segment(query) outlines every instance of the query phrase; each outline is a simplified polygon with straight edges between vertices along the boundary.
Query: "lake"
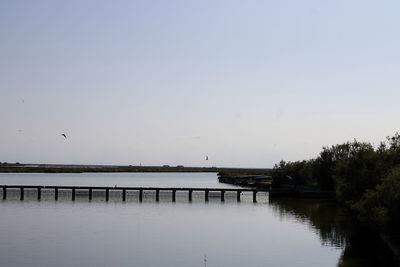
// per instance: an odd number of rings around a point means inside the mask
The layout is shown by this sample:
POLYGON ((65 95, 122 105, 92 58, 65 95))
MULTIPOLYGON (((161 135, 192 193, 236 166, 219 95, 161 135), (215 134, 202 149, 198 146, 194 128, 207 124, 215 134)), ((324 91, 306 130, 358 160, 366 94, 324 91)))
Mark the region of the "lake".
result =
MULTIPOLYGON (((290 266, 377 266, 366 249, 354 249, 355 240, 360 236, 351 218, 332 201, 287 199, 269 200, 267 195, 258 195, 258 203, 252 203, 251 196, 238 204, 234 195, 223 202, 217 197, 205 203, 202 194, 194 195, 194 201, 189 203, 184 193, 177 197, 177 202, 173 202, 166 192, 157 204, 149 193, 143 203, 139 203, 134 193, 124 203, 118 195, 111 195, 111 202, 105 202, 103 196, 99 195, 89 202, 86 195, 81 195, 72 203, 67 192, 58 201, 54 201, 50 192, 44 192, 44 201, 35 201, 35 192, 28 192, 24 201, 18 201, 19 191, 10 192, 10 198, 0 202, 0 266, 101 266, 176 267, 206 266, 223 267, 290 266)), ((101 173, 55 174, 0 173, 0 184, 53 185, 131 186, 188 187, 208 187, 231 188, 232 186, 218 183, 216 173, 101 173)))
POLYGON ((121 186, 160 187, 192 187, 231 188, 235 186, 217 182, 217 173, 202 173, 198 172, 190 173, 158 173, 146 172, 144 173, 0 173, 0 184, 47 185, 65 185, 88 186, 121 186))

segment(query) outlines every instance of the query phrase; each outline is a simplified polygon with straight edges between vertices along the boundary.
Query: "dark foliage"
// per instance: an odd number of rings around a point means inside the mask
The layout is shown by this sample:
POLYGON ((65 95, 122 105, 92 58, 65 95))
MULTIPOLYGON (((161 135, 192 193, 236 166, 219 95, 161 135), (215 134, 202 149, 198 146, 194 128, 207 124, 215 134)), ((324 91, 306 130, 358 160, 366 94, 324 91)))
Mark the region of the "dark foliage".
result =
POLYGON ((337 200, 358 213, 360 220, 380 230, 393 231, 396 225, 400 225, 400 136, 397 132, 393 137, 389 137, 376 148, 371 143, 355 141, 324 148, 317 158, 308 161, 286 162, 282 161, 273 168, 273 187, 281 187, 290 184, 317 188, 321 190, 335 190, 337 200))

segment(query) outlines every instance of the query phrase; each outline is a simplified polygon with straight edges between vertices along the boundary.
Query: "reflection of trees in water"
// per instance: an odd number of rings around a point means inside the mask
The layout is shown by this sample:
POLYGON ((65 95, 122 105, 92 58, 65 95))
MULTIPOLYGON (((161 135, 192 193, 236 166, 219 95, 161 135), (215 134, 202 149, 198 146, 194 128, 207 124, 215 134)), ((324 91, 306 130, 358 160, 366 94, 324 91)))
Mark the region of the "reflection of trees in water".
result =
POLYGON ((329 200, 296 199, 270 199, 270 204, 274 212, 281 217, 286 217, 295 218, 296 220, 311 226, 314 231, 316 231, 320 238, 322 243, 325 245, 343 248, 346 244, 352 227, 351 217, 333 201, 329 200))
POLYGON ((369 237, 356 222, 352 216, 332 200, 295 199, 270 199, 269 203, 275 213, 282 218, 294 219, 311 227, 318 235, 323 245, 345 248, 338 263, 338 267, 345 267, 352 266, 357 267, 380 266, 376 261, 374 255, 373 241, 369 237))

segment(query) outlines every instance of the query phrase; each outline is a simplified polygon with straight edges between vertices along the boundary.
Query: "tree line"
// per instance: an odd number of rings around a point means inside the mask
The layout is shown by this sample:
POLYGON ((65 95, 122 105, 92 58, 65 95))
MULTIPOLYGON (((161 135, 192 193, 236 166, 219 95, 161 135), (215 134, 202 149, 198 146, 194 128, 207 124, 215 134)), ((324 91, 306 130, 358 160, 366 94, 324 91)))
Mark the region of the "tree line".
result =
POLYGON ((360 220, 366 224, 381 231, 395 231, 400 222, 400 136, 398 132, 394 136, 388 137, 376 147, 368 142, 360 142, 356 140, 329 147, 324 147, 316 159, 291 162, 282 161, 274 166, 272 173, 273 179, 273 187, 278 188, 290 184, 302 188, 307 187, 335 191, 337 200, 344 205, 357 213, 360 220))

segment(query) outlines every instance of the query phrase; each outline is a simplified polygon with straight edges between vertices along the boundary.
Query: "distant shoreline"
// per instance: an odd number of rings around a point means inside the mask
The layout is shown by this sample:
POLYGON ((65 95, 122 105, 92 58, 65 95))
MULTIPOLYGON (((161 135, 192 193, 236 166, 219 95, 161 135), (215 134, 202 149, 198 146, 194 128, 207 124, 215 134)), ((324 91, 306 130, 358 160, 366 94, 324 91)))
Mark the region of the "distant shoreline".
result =
POLYGON ((176 172, 210 172, 233 171, 237 172, 258 171, 264 171, 269 169, 236 168, 205 167, 185 167, 181 165, 175 166, 163 165, 165 166, 139 166, 127 165, 123 166, 113 165, 72 165, 50 164, 21 164, 17 163, 13 164, 4 164, 0 164, 0 173, 65 173, 106 172, 176 172))

